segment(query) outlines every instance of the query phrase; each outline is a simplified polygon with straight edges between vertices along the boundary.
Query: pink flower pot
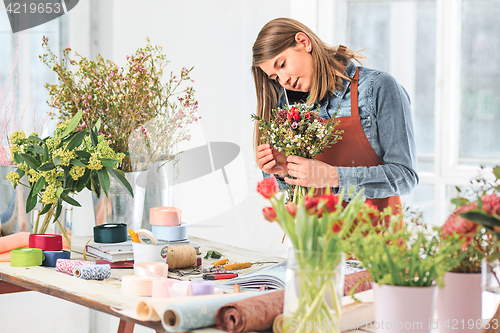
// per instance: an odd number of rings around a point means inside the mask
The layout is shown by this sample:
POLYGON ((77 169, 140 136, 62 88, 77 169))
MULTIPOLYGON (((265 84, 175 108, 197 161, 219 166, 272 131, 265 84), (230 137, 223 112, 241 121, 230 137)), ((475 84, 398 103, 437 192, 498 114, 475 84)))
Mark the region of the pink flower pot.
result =
POLYGON ((449 272, 444 277, 445 286, 438 291, 437 305, 439 333, 449 333, 464 332, 477 333, 481 332, 482 298, 481 277, 481 273, 453 273, 449 272))
POLYGON ((435 301, 437 294, 437 287, 409 287, 385 285, 371 284, 374 291, 375 315, 375 321, 372 325, 376 332, 393 333, 398 333, 409 332, 407 333, 425 332, 430 333, 435 301))

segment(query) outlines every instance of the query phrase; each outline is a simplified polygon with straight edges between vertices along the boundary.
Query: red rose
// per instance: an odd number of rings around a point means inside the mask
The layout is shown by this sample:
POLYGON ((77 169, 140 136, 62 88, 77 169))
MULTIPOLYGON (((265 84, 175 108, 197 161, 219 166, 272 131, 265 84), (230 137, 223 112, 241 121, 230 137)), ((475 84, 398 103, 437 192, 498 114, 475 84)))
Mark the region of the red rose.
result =
POLYGON ((257 184, 257 190, 264 198, 268 199, 273 198, 275 194, 279 192, 279 190, 276 179, 273 174, 270 178, 265 178, 257 184))
POLYGON ((276 217, 277 217, 276 213, 273 207, 265 207, 263 210, 264 218, 270 222, 276 221, 276 217))
POLYGON ((289 122, 299 122, 301 119, 300 112, 296 106, 292 106, 288 111, 287 114, 289 122))

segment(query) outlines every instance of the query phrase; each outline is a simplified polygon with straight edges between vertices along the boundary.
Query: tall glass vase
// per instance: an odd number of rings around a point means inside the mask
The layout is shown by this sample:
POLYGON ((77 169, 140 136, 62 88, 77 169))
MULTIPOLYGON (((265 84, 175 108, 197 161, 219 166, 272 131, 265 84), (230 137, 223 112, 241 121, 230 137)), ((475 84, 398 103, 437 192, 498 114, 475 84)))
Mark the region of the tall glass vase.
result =
MULTIPOLYGON (((0 236, 4 236, 16 233, 22 231, 29 231, 31 228, 30 224, 32 212, 26 213, 26 208, 25 204, 30 189, 20 185, 14 188, 11 182, 6 177, 8 173, 16 170, 17 166, 8 166, 0 165, 0 236)), ((24 176, 22 180, 23 183, 27 183, 26 176, 24 176)))
POLYGON ((283 332, 340 332, 341 302, 344 292, 345 253, 331 253, 304 251, 290 249, 287 261, 285 296, 283 318, 283 332))

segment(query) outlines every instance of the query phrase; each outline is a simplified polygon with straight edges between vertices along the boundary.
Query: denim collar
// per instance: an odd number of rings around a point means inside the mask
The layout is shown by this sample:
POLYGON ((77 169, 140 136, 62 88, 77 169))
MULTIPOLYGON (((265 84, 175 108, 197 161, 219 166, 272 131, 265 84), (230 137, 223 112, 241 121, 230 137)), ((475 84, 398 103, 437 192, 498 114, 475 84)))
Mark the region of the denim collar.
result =
MULTIPOLYGON (((318 103, 315 103, 315 107, 320 106, 320 109, 319 114, 322 115, 326 115, 330 99, 330 96, 327 95, 323 100, 318 103)), ((350 86, 351 82, 347 80, 342 78, 343 85, 343 89, 341 90, 336 90, 332 93, 338 98, 343 98, 345 95, 347 90, 350 86)), ((353 61, 351 60, 347 66, 345 71, 344 73, 351 78, 353 78, 356 72, 356 68, 357 68, 353 61)))

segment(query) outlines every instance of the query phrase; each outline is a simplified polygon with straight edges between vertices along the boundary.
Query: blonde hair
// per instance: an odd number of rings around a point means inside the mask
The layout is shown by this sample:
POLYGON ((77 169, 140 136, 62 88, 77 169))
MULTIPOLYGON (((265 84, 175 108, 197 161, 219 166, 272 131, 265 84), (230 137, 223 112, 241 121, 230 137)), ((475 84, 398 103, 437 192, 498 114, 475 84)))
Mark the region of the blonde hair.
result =
MULTIPOLYGON (((313 58, 313 78, 308 103, 313 103, 321 100, 336 90, 341 90, 343 86, 342 78, 350 81, 349 77, 343 74, 349 62, 353 59, 360 63, 359 59, 363 58, 360 54, 341 45, 337 46, 331 46, 323 42, 315 33, 302 23, 290 18, 277 18, 269 22, 261 29, 253 46, 252 73, 255 85, 257 98, 257 115, 263 119, 269 120, 271 110, 277 108, 280 98, 280 85, 276 81, 269 79, 259 66, 259 64, 276 56, 288 48, 296 45, 295 37, 298 32, 304 33, 309 39, 312 47, 311 54, 313 58)), ((254 131, 254 150, 260 143, 260 137, 259 122, 255 120, 254 131)))

